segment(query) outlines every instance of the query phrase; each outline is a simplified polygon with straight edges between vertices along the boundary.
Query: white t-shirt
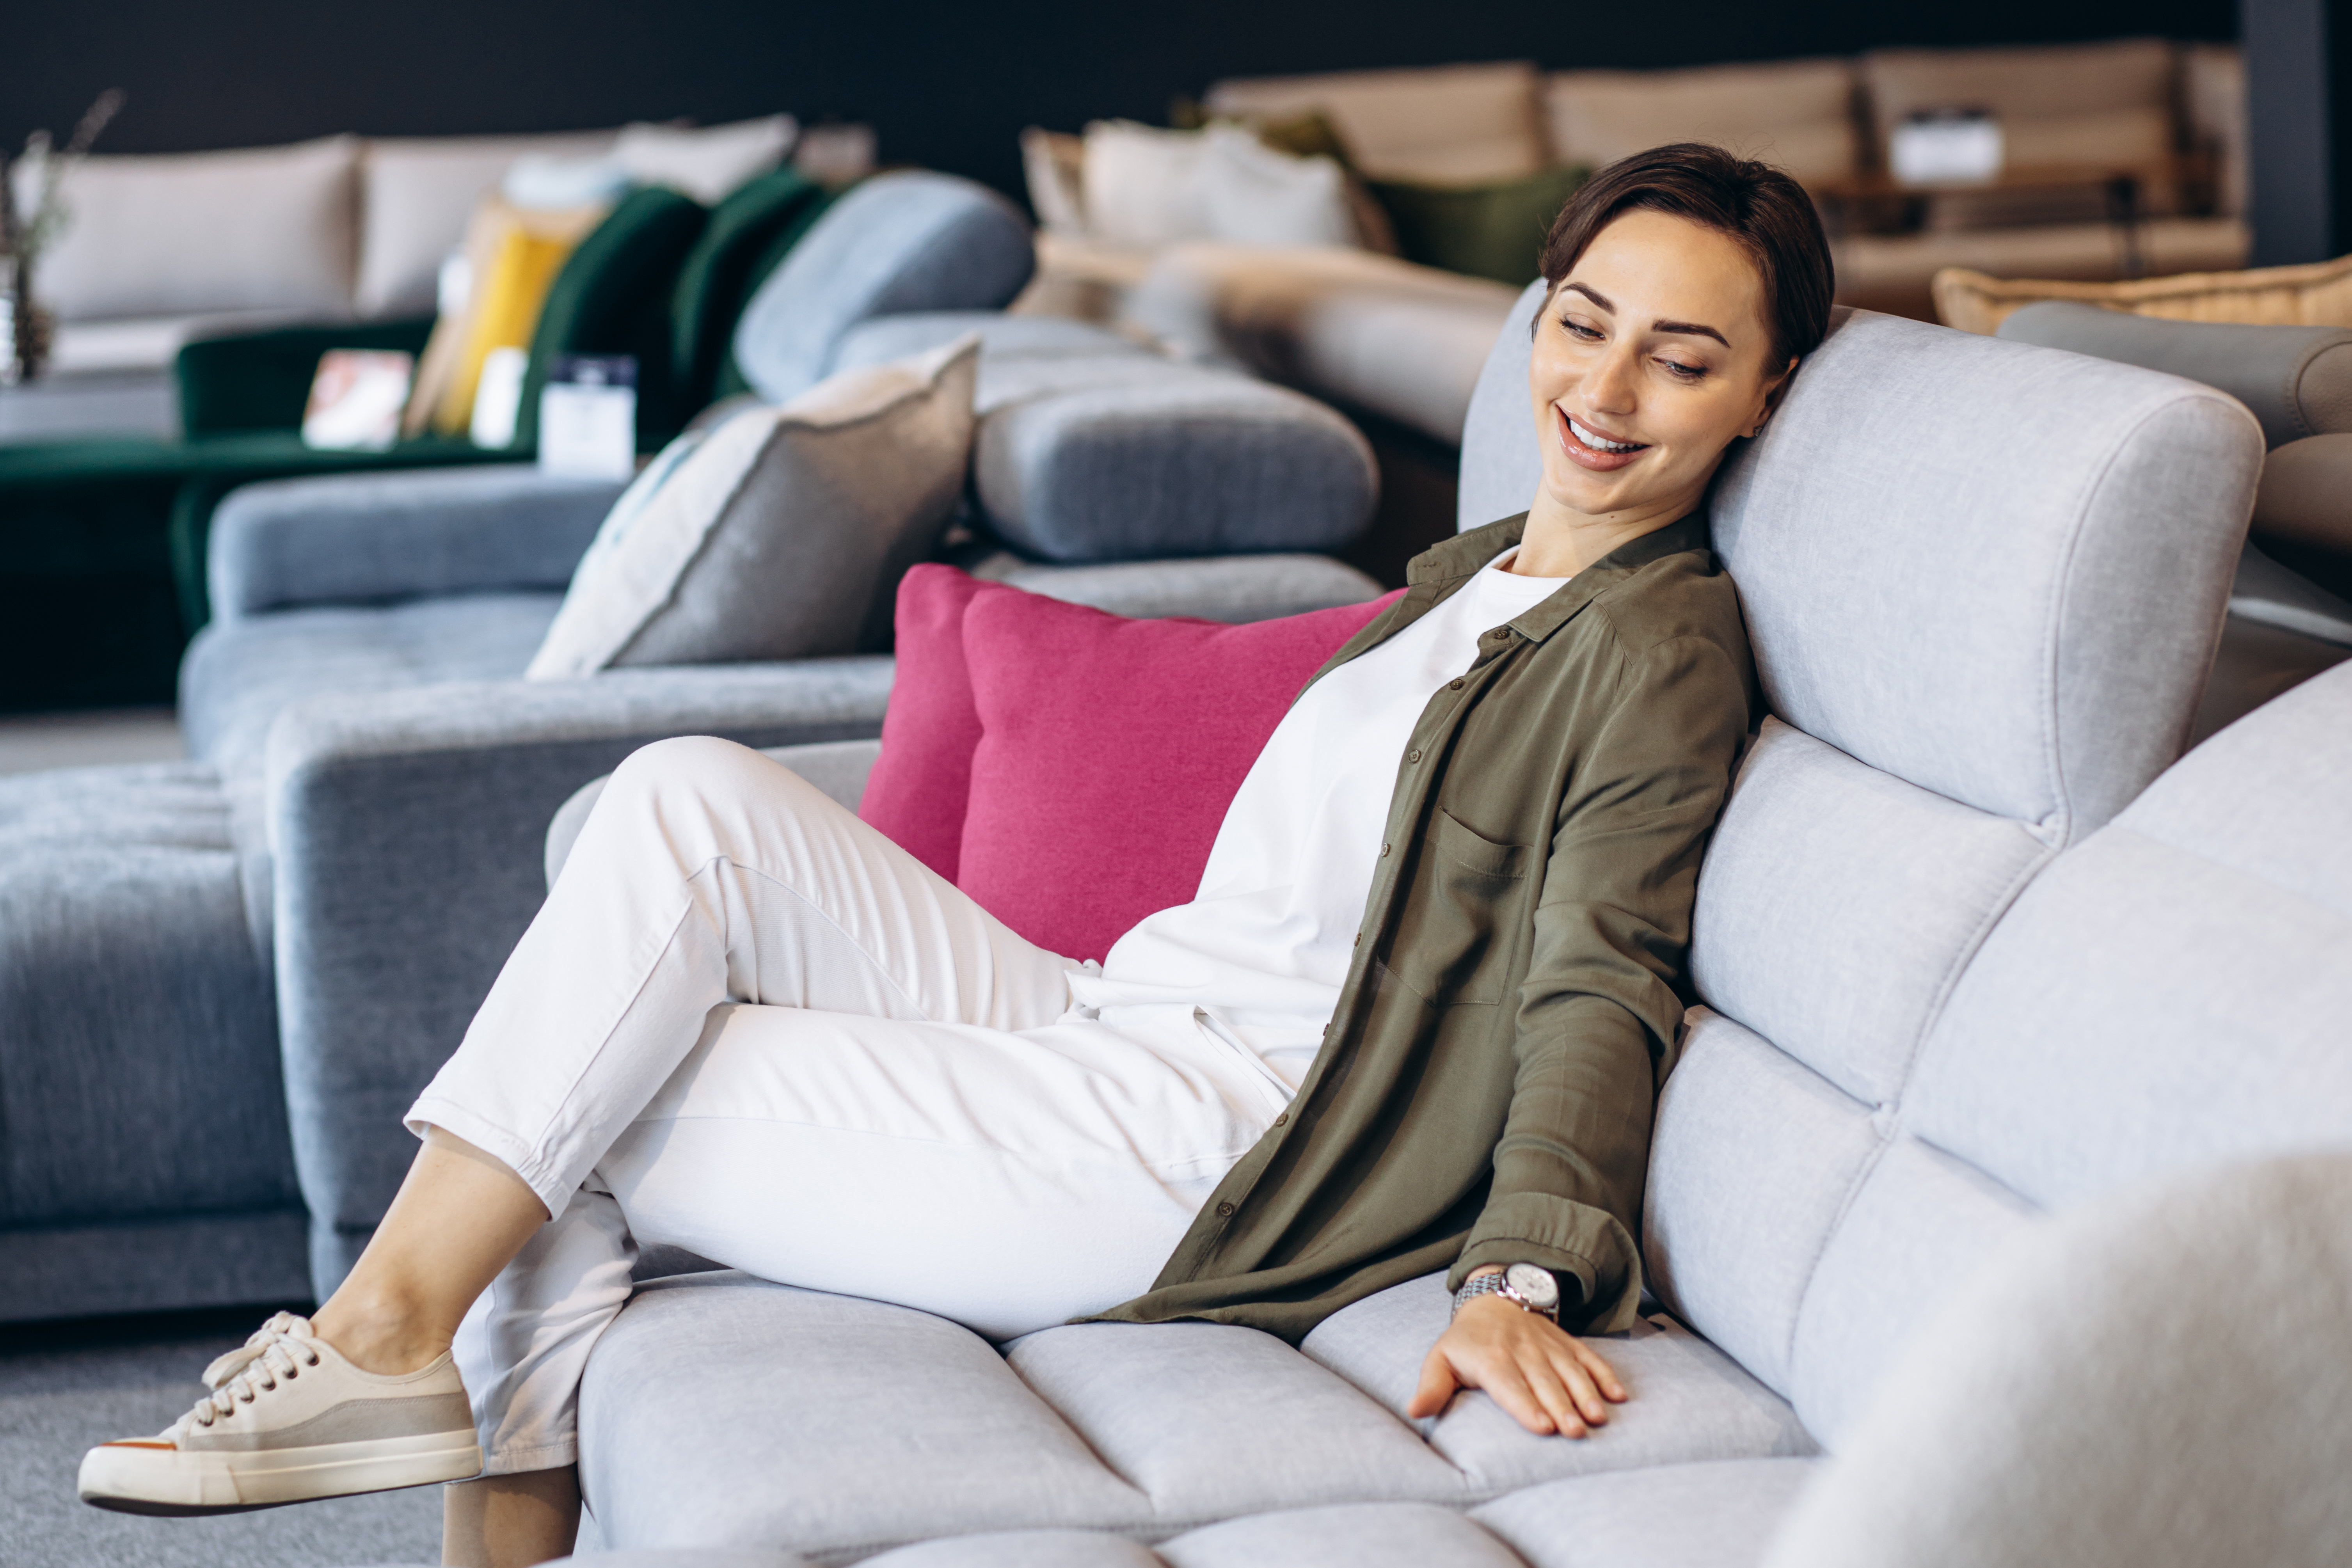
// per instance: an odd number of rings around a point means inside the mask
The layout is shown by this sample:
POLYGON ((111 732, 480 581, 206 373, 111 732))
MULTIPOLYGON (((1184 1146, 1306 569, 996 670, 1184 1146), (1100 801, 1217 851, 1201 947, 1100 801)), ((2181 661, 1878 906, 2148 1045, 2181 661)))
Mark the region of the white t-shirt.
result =
POLYGON ((1318 681, 1283 718, 1228 807, 1194 900, 1149 916, 1114 944, 1099 972, 1071 975, 1074 1004, 1115 1024, 1179 1005, 1197 1009, 1258 1055, 1295 1091, 1312 1063, 1349 971, 1406 743, 1433 695, 1471 667, 1483 634, 1520 616, 1563 586, 1569 579, 1517 576, 1506 570, 1514 552, 1498 558, 1413 625, 1318 681))

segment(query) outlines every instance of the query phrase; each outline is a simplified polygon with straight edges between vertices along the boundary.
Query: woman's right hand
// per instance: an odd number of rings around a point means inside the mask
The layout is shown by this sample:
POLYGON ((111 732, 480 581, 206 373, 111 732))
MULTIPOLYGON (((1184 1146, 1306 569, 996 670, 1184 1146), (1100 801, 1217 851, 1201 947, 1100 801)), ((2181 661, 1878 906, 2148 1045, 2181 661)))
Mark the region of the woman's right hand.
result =
POLYGON ((1547 1318, 1527 1310, 1499 1295, 1488 1294, 1464 1303, 1425 1359, 1416 1391, 1405 1412, 1413 1420, 1441 1413, 1457 1388, 1481 1388, 1532 1434, 1581 1437, 1608 1420, 1608 1404, 1624 1402, 1630 1395, 1611 1367, 1593 1348, 1547 1318))

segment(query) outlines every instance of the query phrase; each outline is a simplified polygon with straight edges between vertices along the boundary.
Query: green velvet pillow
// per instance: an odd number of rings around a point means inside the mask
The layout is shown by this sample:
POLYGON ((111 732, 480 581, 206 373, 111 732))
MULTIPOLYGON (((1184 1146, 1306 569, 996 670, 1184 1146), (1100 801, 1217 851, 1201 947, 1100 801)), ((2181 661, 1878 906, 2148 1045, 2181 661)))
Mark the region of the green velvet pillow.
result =
POLYGON ((571 354, 630 354, 637 363, 637 426, 640 449, 656 449, 677 431, 692 409, 680 410, 673 375, 670 307, 680 268, 708 225, 710 213, 698 203, 666 187, 644 186, 632 192, 575 247, 551 283, 534 330, 511 450, 534 450, 539 401, 555 356, 571 354))
POLYGON ((1367 185, 1391 219, 1402 254, 1408 260, 1519 286, 1538 276, 1540 247, 1560 209, 1591 174, 1581 166, 1559 166, 1518 179, 1477 186, 1443 186, 1404 182, 1370 181, 1367 185))
POLYGON ((830 207, 855 185, 827 192, 823 201, 808 208, 801 216, 777 229, 749 268, 734 316, 729 322, 722 341, 709 401, 713 403, 749 393, 751 386, 732 356, 733 326, 756 292, 830 207))
POLYGON ((751 292, 830 202, 825 190, 791 168, 785 168, 751 179, 720 202, 680 268, 671 304, 672 374, 681 408, 689 415, 711 402, 734 326, 751 292))

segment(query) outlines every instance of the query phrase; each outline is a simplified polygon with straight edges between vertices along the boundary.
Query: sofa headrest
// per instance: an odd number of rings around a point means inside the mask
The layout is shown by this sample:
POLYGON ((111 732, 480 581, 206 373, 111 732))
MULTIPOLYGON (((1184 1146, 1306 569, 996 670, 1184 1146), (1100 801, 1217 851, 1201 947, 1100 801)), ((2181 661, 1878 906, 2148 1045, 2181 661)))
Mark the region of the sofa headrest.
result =
POLYGON ((968 180, 936 173, 909 171, 877 175, 857 186, 830 207, 754 294, 737 327, 732 347, 736 361, 751 386, 770 402, 788 399, 831 374, 838 343, 849 328, 868 318, 901 312, 1000 309, 1025 286, 1035 267, 1029 223, 1006 197, 968 180))
MULTIPOLYGON (((1870 313, 1840 311, 1828 340, 1806 360, 1764 436, 1734 449, 1710 499, 1715 542, 1739 589, 1769 708, 1786 721, 1871 765, 1963 803, 2035 824, 2052 843, 2064 843, 2105 821, 2179 752, 2212 657, 2263 457, 2259 429, 2242 408, 2210 387, 2139 369, 1870 313)), ((1500 332, 1465 426, 1460 513, 1466 527, 1527 509, 1540 473, 1526 387, 1530 321, 1542 290, 1531 287, 1500 332)))
POLYGON ((2068 351, 2183 376, 2221 389, 2244 403, 2260 421, 2268 445, 2273 447, 2314 435, 2352 432, 2352 331, 2339 327, 2186 321, 2139 316, 2070 301, 2048 300, 2024 306, 2004 320, 1996 331, 2001 339, 2068 351))

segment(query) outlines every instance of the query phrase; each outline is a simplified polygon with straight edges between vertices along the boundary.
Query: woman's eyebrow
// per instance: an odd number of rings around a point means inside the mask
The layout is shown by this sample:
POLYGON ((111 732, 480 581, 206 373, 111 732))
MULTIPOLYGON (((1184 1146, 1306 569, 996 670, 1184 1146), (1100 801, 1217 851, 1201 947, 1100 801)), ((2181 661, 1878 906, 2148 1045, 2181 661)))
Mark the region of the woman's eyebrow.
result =
POLYGON ((1722 333, 1712 327, 1698 323, 1682 322, 1661 320, 1653 323, 1653 330, 1661 333, 1703 336, 1713 339, 1727 347, 1730 346, 1722 333))
POLYGON ((1572 291, 1581 294, 1604 311, 1612 314, 1615 314, 1615 307, 1612 302, 1588 286, 1581 283, 1570 281, 1563 286, 1563 291, 1572 291))

